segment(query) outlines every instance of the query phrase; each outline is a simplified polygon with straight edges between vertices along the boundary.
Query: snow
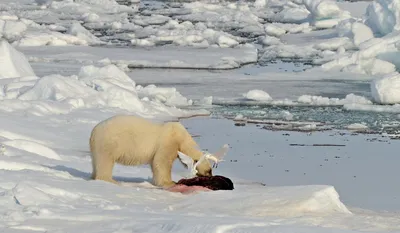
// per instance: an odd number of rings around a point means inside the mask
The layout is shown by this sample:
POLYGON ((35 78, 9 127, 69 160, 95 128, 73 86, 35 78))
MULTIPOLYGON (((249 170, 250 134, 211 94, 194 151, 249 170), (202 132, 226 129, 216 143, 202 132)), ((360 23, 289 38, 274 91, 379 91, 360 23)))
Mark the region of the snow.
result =
MULTIPOLYGON (((400 113, 399 78, 397 1, 341 2, 330 0, 267 0, 228 2, 203 1, 181 2, 133 1, 136 5, 122 5, 113 0, 48 1, 44 0, 5 0, 0 2, 0 172, 0 226, 10 232, 76 232, 86 228, 85 232, 311 232, 400 232, 399 208, 397 179, 400 174, 397 168, 399 141, 391 140, 387 134, 361 134, 369 131, 371 113, 400 113), (113 175, 122 185, 90 180, 91 166, 88 143, 91 130, 98 122, 116 114, 134 114, 159 122, 180 120, 199 143, 201 149, 214 151, 227 142, 231 148, 225 160, 213 172, 231 178, 236 186, 233 191, 203 192, 184 194, 158 189, 151 184, 151 170, 149 166, 127 167, 116 165, 113 175), (317 131, 320 126, 333 122, 295 121, 298 109, 304 106, 318 112, 324 106, 339 106, 336 113, 365 112, 365 118, 354 124, 346 124, 347 131, 317 131), (277 115, 282 121, 252 120, 241 114, 234 114, 234 120, 246 122, 246 127, 235 127, 231 120, 209 117, 210 111, 218 111, 219 106, 238 110, 243 106, 268 106, 260 112, 277 115), (282 130, 286 121, 307 133, 282 130), (319 66, 296 66, 292 59, 319 66), (278 57, 292 63, 275 61, 278 57), (277 113, 267 111, 281 107, 277 113)), ((187 171, 177 161, 172 170, 173 180, 180 180, 187 171)), ((396 124, 395 120, 383 124, 396 124)))

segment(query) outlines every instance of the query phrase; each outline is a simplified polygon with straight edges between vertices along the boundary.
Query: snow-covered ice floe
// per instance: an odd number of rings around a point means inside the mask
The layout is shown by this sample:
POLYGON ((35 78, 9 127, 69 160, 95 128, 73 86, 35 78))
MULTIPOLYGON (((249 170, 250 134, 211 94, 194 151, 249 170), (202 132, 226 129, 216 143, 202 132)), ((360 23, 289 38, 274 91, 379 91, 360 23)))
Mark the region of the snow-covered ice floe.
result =
POLYGON ((153 117, 158 114, 165 114, 173 116, 205 115, 210 114, 206 110, 182 110, 176 107, 192 105, 193 101, 186 98, 179 93, 176 89, 166 88, 159 88, 153 85, 144 87, 137 85, 123 70, 112 64, 104 64, 100 66, 96 66, 92 65, 82 66, 78 74, 69 76, 64 76, 57 74, 38 77, 34 74, 30 65, 24 55, 16 50, 6 42, 2 41, 2 48, 0 56, 4 57, 4 65, 0 77, 4 78, 0 94, 1 104, 0 109, 7 112, 20 111, 28 112, 36 115, 59 114, 65 114, 77 109, 96 108, 115 108, 139 114, 149 117, 153 117))
POLYGON ((180 68, 203 69, 231 69, 240 67, 243 65, 253 63, 257 61, 257 49, 252 46, 245 46, 233 49, 215 48, 209 48, 203 49, 179 47, 175 46, 170 47, 144 48, 114 48, 100 47, 78 46, 62 46, 52 47, 16 47, 25 54, 31 62, 45 62, 89 64, 114 64, 121 67, 134 68, 180 68))
MULTIPOLYGON (((188 195, 163 191, 150 184, 151 168, 115 166, 115 178, 123 183, 119 186, 99 181, 90 181, 90 160, 87 155, 87 139, 91 129, 101 118, 97 110, 90 113, 78 112, 69 116, 75 119, 68 122, 64 115, 54 115, 46 117, 32 116, 28 117, 0 113, 0 128, 15 132, 12 134, 0 129, 1 158, 0 163, 0 172, 5 179, 0 182, 2 225, 10 231, 26 229, 41 231, 75 231, 85 227, 87 232, 123 230, 153 232, 165 231, 170 232, 211 232, 223 229, 234 229, 238 232, 263 232, 270 230, 281 232, 303 229, 307 232, 322 232, 334 229, 338 232, 361 232, 365 230, 385 231, 398 230, 399 222, 398 218, 392 215, 382 216, 376 213, 364 213, 358 209, 352 210, 343 203, 335 187, 328 185, 276 186, 266 186, 230 176, 235 183, 235 190, 229 191, 206 192, 188 195)), ((200 128, 207 132, 215 125, 201 121, 187 123, 189 127, 200 128)), ((179 169, 175 167, 172 172, 175 179, 180 179, 179 169)), ((239 154, 232 152, 232 158, 240 158, 239 154)), ((241 139, 238 133, 233 139, 241 139)), ((231 124, 225 121, 224 126, 231 124)))

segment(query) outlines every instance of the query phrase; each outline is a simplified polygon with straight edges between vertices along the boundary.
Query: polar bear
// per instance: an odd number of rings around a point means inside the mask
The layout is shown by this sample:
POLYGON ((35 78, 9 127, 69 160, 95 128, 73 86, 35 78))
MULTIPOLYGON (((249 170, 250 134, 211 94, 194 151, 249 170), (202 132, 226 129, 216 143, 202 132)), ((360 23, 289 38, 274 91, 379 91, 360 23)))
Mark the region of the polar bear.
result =
MULTIPOLYGON (((118 115, 109 118, 95 125, 91 133, 90 140, 90 148, 92 163, 92 179, 102 180, 114 183, 118 183, 112 177, 112 171, 115 163, 132 166, 139 165, 150 164, 153 175, 153 183, 157 186, 167 188, 176 184, 171 177, 171 170, 174 162, 178 157, 178 150, 189 156, 196 162, 200 159, 204 152, 197 150, 198 146, 183 125, 178 122, 156 123, 138 116, 128 115, 118 115)), ((212 176, 212 169, 209 160, 204 160, 197 168, 197 176, 212 176)), ((181 161, 184 166, 186 165, 181 161)))

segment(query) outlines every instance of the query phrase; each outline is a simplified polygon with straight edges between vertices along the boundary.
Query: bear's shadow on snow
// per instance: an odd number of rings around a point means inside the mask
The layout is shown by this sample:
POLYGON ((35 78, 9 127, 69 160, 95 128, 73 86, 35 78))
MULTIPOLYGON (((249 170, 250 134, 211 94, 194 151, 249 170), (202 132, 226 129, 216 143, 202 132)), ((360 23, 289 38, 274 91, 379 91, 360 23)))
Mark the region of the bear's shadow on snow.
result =
MULTIPOLYGON (((73 168, 62 165, 58 165, 54 166, 47 166, 48 168, 53 169, 59 171, 66 172, 75 177, 84 179, 90 181, 88 180, 92 180, 91 177, 91 173, 86 172, 73 168)), ((138 183, 147 182, 151 183, 152 181, 152 179, 151 178, 143 179, 145 178, 129 177, 113 176, 113 177, 116 181, 134 183, 138 183)))

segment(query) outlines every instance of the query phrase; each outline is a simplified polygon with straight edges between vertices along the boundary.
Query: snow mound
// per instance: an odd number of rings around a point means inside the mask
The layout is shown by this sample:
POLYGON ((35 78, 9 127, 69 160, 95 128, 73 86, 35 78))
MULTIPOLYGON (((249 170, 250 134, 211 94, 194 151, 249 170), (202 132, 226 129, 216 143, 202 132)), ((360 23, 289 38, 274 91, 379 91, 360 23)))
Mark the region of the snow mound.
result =
POLYGON ((375 79, 370 83, 371 91, 372 96, 375 101, 381 104, 393 104, 400 103, 400 74, 398 73, 392 73, 379 78, 375 79))
POLYGON ((9 78, 14 78, 28 76, 35 76, 35 74, 24 54, 20 52, 13 47, 6 41, 0 39, 0 79, 9 78))
POLYGON ((267 101, 272 100, 272 97, 266 92, 262 90, 260 90, 254 89, 256 90, 251 90, 246 93, 243 94, 244 97, 249 100, 262 101, 267 101))
POLYGON ((95 93, 95 91, 88 87, 83 85, 76 77, 66 77, 59 75, 49 75, 39 79, 32 88, 19 96, 18 99, 27 101, 32 100, 45 100, 62 101, 80 96, 81 97, 87 97, 95 93))
POLYGON ((115 65, 107 65, 102 67, 98 67, 91 65, 85 66, 81 68, 78 75, 80 80, 82 80, 86 85, 90 86, 94 86, 97 79, 101 79, 109 82, 115 85, 133 92, 135 92, 135 85, 136 85, 135 81, 130 78, 127 74, 115 65))
POLYGON ((188 212, 193 211, 205 211, 223 213, 229 213, 233 215, 244 216, 242 215, 256 217, 273 215, 276 216, 301 216, 305 214, 321 214, 325 215, 341 213, 346 215, 351 213, 344 204, 340 201, 339 196, 334 187, 330 186, 293 186, 289 187, 252 188, 244 192, 234 192, 236 193, 221 192, 209 195, 198 194, 183 202, 172 206, 175 209, 188 212), (204 203, 208 203, 212 201, 220 204, 217 205, 204 205, 204 203), (240 203, 240 207, 233 204, 231 203, 240 203))
POLYGON ((366 24, 372 28, 373 32, 382 36, 390 33, 394 31, 399 31, 400 27, 400 0, 377 0, 372 2, 367 8, 366 15, 366 24))
POLYGON ((29 90, 19 96, 18 99, 26 101, 41 100, 47 100, 66 103, 72 106, 70 108, 79 108, 86 107, 88 108, 104 106, 121 108, 126 110, 144 112, 144 105, 138 98, 136 94, 132 89, 135 86, 133 81, 124 87, 124 83, 111 77, 110 73, 105 72, 98 76, 99 72, 117 70, 116 78, 121 77, 121 71, 113 65, 109 65, 112 67, 96 68, 92 66, 81 68, 80 74, 83 76, 79 77, 74 75, 72 76, 66 77, 59 75, 51 75, 43 77, 29 90))

